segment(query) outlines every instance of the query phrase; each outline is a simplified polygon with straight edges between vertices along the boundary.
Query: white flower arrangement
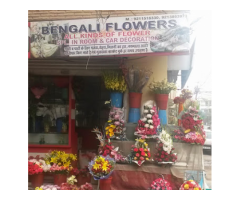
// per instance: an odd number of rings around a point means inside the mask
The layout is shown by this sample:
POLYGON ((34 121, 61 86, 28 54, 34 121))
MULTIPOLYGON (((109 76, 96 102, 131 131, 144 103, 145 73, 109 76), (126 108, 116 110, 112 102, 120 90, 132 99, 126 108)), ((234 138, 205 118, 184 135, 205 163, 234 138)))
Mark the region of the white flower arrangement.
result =
POLYGON ((151 125, 150 126, 149 128, 152 129, 155 127, 151 125))
POLYGON ((71 177, 67 178, 67 183, 73 185, 74 185, 75 182, 77 182, 77 180, 75 176, 73 174, 71 177))
POLYGON ((148 108, 151 109, 154 107, 152 105, 148 105, 148 108))
POLYGON ((144 128, 145 127, 148 128, 149 126, 149 124, 145 124, 144 128))
POLYGON ((150 112, 148 110, 144 110, 145 115, 146 114, 150 112))
POLYGON ((159 141, 163 143, 163 147, 164 151, 165 151, 169 154, 170 153, 172 148, 173 148, 172 138, 171 137, 168 133, 163 130, 162 129, 162 134, 161 132, 159 139, 161 140, 159 141))

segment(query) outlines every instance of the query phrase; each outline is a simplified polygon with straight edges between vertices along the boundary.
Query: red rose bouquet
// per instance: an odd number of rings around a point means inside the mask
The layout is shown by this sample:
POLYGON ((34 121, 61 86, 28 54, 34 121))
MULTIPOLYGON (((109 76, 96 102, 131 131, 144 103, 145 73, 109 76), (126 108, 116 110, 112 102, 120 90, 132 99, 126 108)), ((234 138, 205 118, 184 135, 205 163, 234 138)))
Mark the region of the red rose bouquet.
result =
POLYGON ((149 147, 148 149, 148 144, 146 143, 144 139, 136 139, 137 141, 132 147, 131 157, 132 157, 134 163, 135 163, 139 166, 141 166, 145 161, 149 161, 151 156, 150 151, 149 147))
POLYGON ((138 125, 135 130, 136 130, 135 135, 141 136, 144 135, 148 137, 146 138, 156 137, 159 135, 160 121, 160 120, 157 113, 156 107, 151 105, 145 105, 144 108, 144 117, 138 121, 138 125))
POLYGON ((177 158, 176 154, 174 152, 173 154, 174 147, 173 149, 173 144, 171 136, 164 130, 162 130, 158 139, 160 141, 156 144, 156 148, 157 152, 155 153, 154 160, 160 164, 168 164, 176 162, 177 158))
POLYGON ((176 162, 177 158, 176 154, 173 153, 174 148, 171 149, 170 153, 169 153, 165 151, 164 151, 163 147, 163 143, 158 143, 156 146, 157 153, 154 154, 154 160, 159 163, 172 163, 176 162))
POLYGON ((152 190, 172 190, 172 187, 171 187, 169 182, 167 180, 166 181, 162 175, 162 178, 159 178, 153 181, 150 188, 152 190))
POLYGON ((205 141, 205 134, 204 130, 201 134, 199 132, 195 132, 183 133, 182 131, 178 130, 174 130, 175 134, 175 139, 186 142, 186 143, 197 144, 204 145, 205 141))
POLYGON ((42 167, 37 164, 36 164, 32 162, 28 162, 28 174, 31 175, 42 173, 43 171, 42 167))
POLYGON ((190 180, 186 181, 181 185, 180 190, 201 190, 201 188, 197 182, 193 180, 190 180))

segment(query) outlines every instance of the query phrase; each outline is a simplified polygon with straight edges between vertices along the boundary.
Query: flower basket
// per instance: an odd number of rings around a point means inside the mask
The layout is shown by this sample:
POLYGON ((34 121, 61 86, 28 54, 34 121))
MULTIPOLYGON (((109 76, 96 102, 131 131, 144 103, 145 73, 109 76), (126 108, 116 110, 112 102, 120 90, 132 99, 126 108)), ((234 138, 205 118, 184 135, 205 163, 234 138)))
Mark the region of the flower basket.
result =
POLYGON ((43 88, 33 87, 31 89, 32 93, 36 96, 34 97, 38 99, 47 91, 47 88, 43 88))
POLYGON ((78 175, 77 178, 77 185, 79 186, 83 185, 87 183, 91 183, 91 176, 90 175, 85 177, 84 177, 80 175, 78 175))
POLYGON ((37 174, 31 175, 31 184, 33 188, 39 187, 43 184, 44 174, 43 173, 39 173, 37 174))
POLYGON ((140 108, 141 106, 142 93, 140 93, 130 92, 129 95, 129 104, 130 108, 140 108))
POLYGON ((169 94, 155 94, 156 102, 159 109, 160 110, 166 110, 167 108, 168 98, 169 94))
POLYGON ((67 178, 67 175, 65 174, 54 174, 54 185, 62 186, 61 185, 61 184, 66 182, 67 178))
POLYGON ((110 177, 106 179, 102 179, 100 180, 99 189, 102 190, 111 190, 111 188, 112 176, 110 176, 110 177))

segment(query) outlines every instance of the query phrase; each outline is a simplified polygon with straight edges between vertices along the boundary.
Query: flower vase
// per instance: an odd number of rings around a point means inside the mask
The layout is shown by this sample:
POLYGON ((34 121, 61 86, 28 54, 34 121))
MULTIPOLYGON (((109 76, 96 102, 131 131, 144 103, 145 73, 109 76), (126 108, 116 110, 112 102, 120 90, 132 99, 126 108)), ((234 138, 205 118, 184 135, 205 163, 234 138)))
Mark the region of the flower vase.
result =
POLYGON ((66 183, 67 179, 67 175, 65 174, 54 174, 54 185, 58 185, 59 187, 62 183, 66 183))
MULTIPOLYGON (((179 103, 178 110, 178 116, 183 110, 183 103, 179 103)), ((178 119, 178 126, 181 126, 181 121, 182 120, 178 119)))
POLYGON ((43 173, 39 173, 37 174, 31 175, 31 179, 30 177, 32 187, 35 189, 36 187, 40 187, 43 183, 44 175, 43 173))
POLYGON ((112 176, 111 176, 107 179, 102 179, 100 180, 99 189, 102 190, 111 190, 111 188, 112 176))
POLYGON ((84 177, 80 175, 78 175, 77 178, 77 185, 79 186, 83 185, 87 183, 91 183, 91 176, 90 175, 85 177, 84 177))
POLYGON ((123 94, 124 93, 118 92, 111 92, 110 96, 111 102, 111 106, 115 106, 117 108, 122 108, 123 94))

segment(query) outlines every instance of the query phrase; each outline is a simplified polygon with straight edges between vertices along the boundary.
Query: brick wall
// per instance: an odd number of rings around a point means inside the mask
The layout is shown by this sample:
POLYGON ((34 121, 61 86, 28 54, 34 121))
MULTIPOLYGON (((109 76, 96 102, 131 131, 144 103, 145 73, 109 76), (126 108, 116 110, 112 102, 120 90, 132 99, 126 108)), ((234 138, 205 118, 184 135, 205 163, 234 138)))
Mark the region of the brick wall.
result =
POLYGON ((103 11, 97 10, 29 10, 28 13, 28 21, 32 22, 35 21, 39 21, 58 20, 62 20, 67 19, 65 20, 74 19, 83 19, 98 18, 101 16, 105 18, 109 15, 112 17, 131 16, 139 16, 150 15, 171 14, 184 13, 188 13, 191 11, 187 10, 180 10, 182 11, 176 10, 101 10, 103 11))

